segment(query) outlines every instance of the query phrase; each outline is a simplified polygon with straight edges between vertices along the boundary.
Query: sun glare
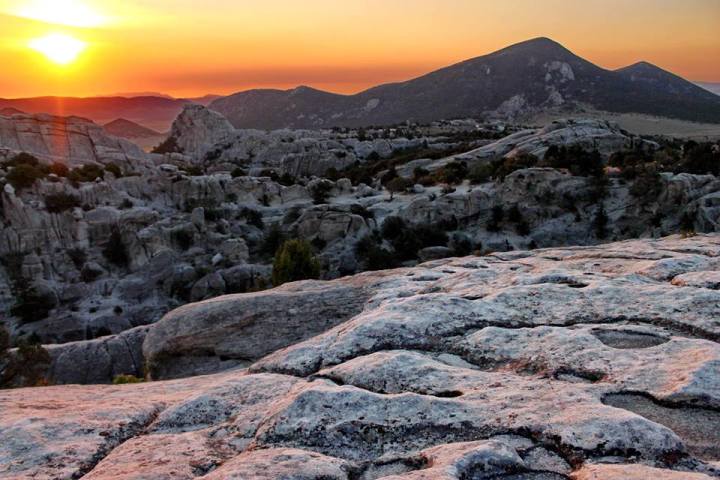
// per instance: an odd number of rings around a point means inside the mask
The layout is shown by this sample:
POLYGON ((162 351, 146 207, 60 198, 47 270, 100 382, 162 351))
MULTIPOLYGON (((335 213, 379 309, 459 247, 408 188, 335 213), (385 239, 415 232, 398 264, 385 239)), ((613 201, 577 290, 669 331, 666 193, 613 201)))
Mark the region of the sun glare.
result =
POLYGON ((45 55, 48 59, 57 64, 66 65, 74 61, 86 48, 86 43, 68 35, 56 33, 32 40, 29 44, 30 48, 45 55))
POLYGON ((15 14, 22 17, 47 23, 76 27, 96 27, 104 24, 106 19, 92 8, 81 1, 77 0, 32 0, 16 10, 15 14))

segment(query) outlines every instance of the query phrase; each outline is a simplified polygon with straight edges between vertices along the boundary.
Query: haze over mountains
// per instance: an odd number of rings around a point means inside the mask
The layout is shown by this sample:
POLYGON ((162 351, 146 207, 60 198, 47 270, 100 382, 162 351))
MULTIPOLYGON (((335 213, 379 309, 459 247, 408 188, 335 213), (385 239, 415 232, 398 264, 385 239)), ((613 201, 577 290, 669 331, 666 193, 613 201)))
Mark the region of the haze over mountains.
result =
POLYGON ((77 116, 87 118, 99 124, 105 124, 118 119, 123 119, 138 123, 147 128, 163 132, 168 130, 173 121, 182 110, 184 106, 190 103, 197 103, 206 105, 218 97, 214 95, 190 99, 178 99, 170 97, 157 95, 129 96, 114 96, 81 98, 73 97, 56 97, 50 96, 19 99, 0 99, 0 109, 8 109, 7 113, 12 113, 11 108, 16 112, 35 113, 46 113, 62 116, 77 116))
POLYGON ((405 82, 381 85, 353 95, 340 95, 303 86, 290 90, 258 89, 244 91, 225 97, 212 95, 191 99, 176 99, 160 93, 86 98, 44 97, 21 99, 0 99, 0 109, 13 109, 24 112, 82 116, 103 125, 121 118, 160 132, 165 132, 187 103, 207 105, 224 115, 236 128, 258 128, 263 129, 385 125, 409 121, 426 122, 444 119, 470 117, 496 117, 514 120, 530 119, 535 114, 549 112, 558 116, 576 112, 593 112, 636 113, 704 123, 720 123, 720 98, 717 84, 697 85, 644 61, 614 71, 601 68, 576 55, 558 43, 546 38, 538 38, 511 46, 491 54, 471 59, 405 82))

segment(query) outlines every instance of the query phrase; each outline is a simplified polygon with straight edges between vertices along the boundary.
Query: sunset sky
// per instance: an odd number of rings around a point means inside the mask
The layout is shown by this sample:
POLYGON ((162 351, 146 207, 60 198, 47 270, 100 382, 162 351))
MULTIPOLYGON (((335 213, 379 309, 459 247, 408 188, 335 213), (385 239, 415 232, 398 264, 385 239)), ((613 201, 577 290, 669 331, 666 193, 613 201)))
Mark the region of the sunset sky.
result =
POLYGON ((538 36, 552 37, 585 58, 607 68, 616 68, 644 59, 693 80, 720 82, 720 0, 303 0, 0 0, 0 98, 48 95, 90 96, 111 93, 157 91, 179 96, 196 96, 211 93, 225 94, 254 87, 290 88, 302 84, 343 93, 355 92, 378 83, 403 80, 458 61, 492 52, 507 45, 538 36))

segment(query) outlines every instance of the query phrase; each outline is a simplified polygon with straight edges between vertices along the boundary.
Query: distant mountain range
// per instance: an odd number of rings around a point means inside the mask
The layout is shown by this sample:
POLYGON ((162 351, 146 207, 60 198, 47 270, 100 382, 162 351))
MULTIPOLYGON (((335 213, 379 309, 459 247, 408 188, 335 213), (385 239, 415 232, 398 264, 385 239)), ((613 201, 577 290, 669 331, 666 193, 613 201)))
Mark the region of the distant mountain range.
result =
POLYGON ((198 103, 206 105, 219 97, 215 95, 209 95, 205 97, 190 99, 179 99, 163 96, 118 96, 79 98, 75 97, 41 97, 18 99, 0 99, 0 111, 19 113, 46 113, 63 116, 77 116, 87 118, 99 124, 105 124, 120 118, 160 132, 168 131, 172 123, 186 104, 191 103, 198 103))
POLYGON ((249 90, 215 100, 209 107, 225 115, 237 128, 261 128, 270 129, 286 127, 304 128, 342 126, 386 125, 410 120, 424 122, 442 119, 491 115, 511 117, 534 111, 553 109, 583 108, 622 113, 639 113, 700 122, 720 123, 720 97, 690 82, 650 64, 643 62, 616 71, 606 70, 579 57, 561 45, 547 38, 539 38, 508 47, 495 53, 465 61, 406 82, 382 85, 354 95, 339 95, 305 87, 288 90, 249 90))
POLYGON ((130 139, 143 138, 152 138, 162 136, 163 134, 126 119, 118 119, 103 125, 103 129, 109 134, 117 137, 130 139))
MULTIPOLYGON (((159 132, 166 132, 186 104, 193 103, 206 105, 224 115, 236 127, 262 129, 386 125, 410 121, 427 122, 444 119, 488 116, 521 121, 536 114, 549 112, 555 115, 592 111, 642 114, 707 123, 720 123, 720 95, 720 84, 694 84, 649 63, 641 62, 615 71, 604 69, 583 59, 556 42, 546 38, 538 38, 514 45, 493 53, 462 62, 405 82, 381 85, 353 95, 340 95, 303 86, 290 90, 254 89, 223 97, 212 95, 188 99, 173 98, 161 93, 143 92, 94 98, 44 97, 20 99, 0 99, 0 112, 50 113, 57 115, 73 115, 88 118, 100 124, 107 124, 118 119, 159 132)), ((111 126, 121 131, 134 130, 126 122, 111 126)))

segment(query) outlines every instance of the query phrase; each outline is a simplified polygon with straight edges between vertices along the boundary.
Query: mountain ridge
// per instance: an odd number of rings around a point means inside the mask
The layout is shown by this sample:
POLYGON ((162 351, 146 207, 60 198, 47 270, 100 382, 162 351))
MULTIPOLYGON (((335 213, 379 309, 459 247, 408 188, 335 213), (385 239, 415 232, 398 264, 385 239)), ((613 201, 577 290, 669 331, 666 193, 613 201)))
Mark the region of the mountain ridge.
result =
POLYGON ((291 90, 247 90, 213 101, 209 107, 224 115, 238 128, 311 128, 341 126, 353 127, 414 121, 425 122, 450 118, 492 115, 511 117, 527 111, 555 108, 588 108, 619 113, 639 113, 701 122, 720 123, 720 99, 703 89, 655 66, 644 68, 642 72, 632 66, 615 71, 602 68, 580 57, 559 43, 544 36, 509 46, 489 54, 472 58, 406 81, 379 85, 352 95, 341 95, 302 86, 291 90))

